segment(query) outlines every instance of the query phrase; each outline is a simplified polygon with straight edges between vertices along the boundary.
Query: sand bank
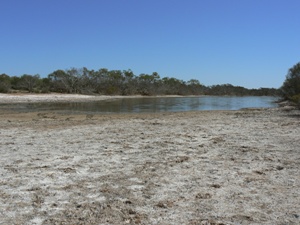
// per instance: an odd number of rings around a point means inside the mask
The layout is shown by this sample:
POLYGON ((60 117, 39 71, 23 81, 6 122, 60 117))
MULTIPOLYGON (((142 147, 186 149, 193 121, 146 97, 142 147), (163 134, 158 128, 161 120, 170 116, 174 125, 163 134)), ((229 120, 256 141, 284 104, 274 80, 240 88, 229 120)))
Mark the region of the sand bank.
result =
POLYGON ((115 115, 62 115, 49 112, 35 113, 14 113, 0 112, 0 224, 300 224, 300 160, 299 149, 300 117, 297 111, 283 111, 279 109, 256 110, 170 113, 115 115))
POLYGON ((56 93, 46 94, 19 94, 21 93, 15 94, 1 94, 0 92, 0 104, 3 103, 25 103, 46 102, 73 102, 92 101, 96 101, 112 99, 125 98, 130 98, 143 97, 141 96, 119 96, 97 95, 91 95, 69 94, 60 94, 56 93))

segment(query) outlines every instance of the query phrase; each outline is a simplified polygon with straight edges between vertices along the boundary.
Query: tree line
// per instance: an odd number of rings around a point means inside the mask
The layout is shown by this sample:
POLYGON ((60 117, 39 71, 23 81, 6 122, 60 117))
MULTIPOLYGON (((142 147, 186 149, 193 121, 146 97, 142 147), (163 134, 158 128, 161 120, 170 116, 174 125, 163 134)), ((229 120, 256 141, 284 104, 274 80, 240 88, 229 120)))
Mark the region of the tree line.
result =
POLYGON ((161 78, 157 71, 150 74, 143 73, 136 76, 131 70, 110 70, 103 68, 96 70, 90 70, 84 67, 82 68, 73 68, 65 70, 57 70, 51 73, 45 78, 41 78, 40 75, 33 75, 25 74, 21 76, 11 76, 4 74, 0 74, 0 93, 9 93, 19 91, 25 91, 33 93, 48 93, 52 92, 63 93, 93 94, 108 95, 143 95, 147 96, 156 95, 229 95, 244 96, 248 95, 255 96, 275 96, 279 94, 279 90, 274 88, 270 88, 248 89, 244 87, 227 84, 207 86, 201 84, 198 80, 194 79, 187 81, 180 80, 172 77, 165 77, 161 78))
POLYGON ((295 103, 300 109, 300 62, 299 62, 289 69, 284 82, 280 89, 281 93, 280 93, 283 98, 283 100, 287 100, 292 102, 295 103))

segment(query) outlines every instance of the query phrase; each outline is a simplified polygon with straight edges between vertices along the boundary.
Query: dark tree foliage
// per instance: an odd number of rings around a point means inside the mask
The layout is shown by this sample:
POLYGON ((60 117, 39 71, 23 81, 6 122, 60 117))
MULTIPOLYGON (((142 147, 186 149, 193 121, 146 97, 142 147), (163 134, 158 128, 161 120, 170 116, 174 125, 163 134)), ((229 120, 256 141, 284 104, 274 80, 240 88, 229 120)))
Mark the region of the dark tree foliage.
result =
POLYGON ((40 77, 39 75, 33 75, 35 76, 25 74, 21 76, 19 81, 18 82, 18 87, 24 90, 26 90, 30 92, 34 92, 38 87, 39 89, 40 77))
POLYGON ((5 74, 1 74, 0 77, 0 92, 3 93, 8 93, 10 91, 11 87, 11 83, 10 78, 9 76, 5 74))
POLYGON ((296 103, 300 108, 300 62, 298 63, 288 70, 288 75, 287 73, 286 78, 280 90, 281 90, 281 94, 284 99, 286 100, 290 100, 296 103))
POLYGON ((144 95, 148 96, 155 95, 235 95, 239 96, 252 95, 266 95, 273 96, 278 94, 278 90, 269 88, 253 89, 249 89, 242 87, 229 84, 206 86, 202 84, 197 80, 193 79, 186 81, 171 77, 161 77, 156 71, 151 74, 143 74, 136 75, 130 70, 110 70, 103 68, 96 70, 89 70, 84 67, 82 68, 72 68, 65 70, 56 70, 49 74, 47 78, 42 78, 38 75, 29 75, 25 74, 20 77, 13 76, 11 77, 5 74, 0 75, 0 92, 8 92, 21 90, 30 92, 45 93, 49 92, 68 93, 93 94, 110 95, 144 95))

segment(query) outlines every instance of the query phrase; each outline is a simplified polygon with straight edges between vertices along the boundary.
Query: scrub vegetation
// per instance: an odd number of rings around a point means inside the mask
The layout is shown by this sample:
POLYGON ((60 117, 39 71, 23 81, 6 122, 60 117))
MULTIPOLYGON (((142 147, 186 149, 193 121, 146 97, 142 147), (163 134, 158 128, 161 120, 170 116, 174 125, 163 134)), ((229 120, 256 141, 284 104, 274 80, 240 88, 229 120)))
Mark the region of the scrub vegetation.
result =
POLYGON ((285 80, 281 88, 281 95, 283 96, 284 100, 288 100, 295 103, 300 109, 300 62, 299 62, 291 68, 289 70, 285 80))
POLYGON ((248 89, 244 87, 227 84, 207 86, 203 85, 198 80, 194 79, 187 81, 180 80, 172 77, 161 77, 156 71, 151 74, 144 74, 136 75, 130 70, 110 70, 103 68, 96 70, 90 70, 84 67, 82 68, 73 68, 65 70, 57 70, 48 75, 46 78, 41 78, 40 75, 33 75, 25 74, 21 76, 11 76, 4 74, 0 74, 0 92, 5 93, 11 93, 21 91, 40 93, 47 93, 51 92, 64 93, 91 94, 112 95, 143 95, 147 96, 156 95, 230 95, 243 96, 247 95, 256 96, 273 96, 279 94, 279 90, 274 88, 270 88, 248 89))

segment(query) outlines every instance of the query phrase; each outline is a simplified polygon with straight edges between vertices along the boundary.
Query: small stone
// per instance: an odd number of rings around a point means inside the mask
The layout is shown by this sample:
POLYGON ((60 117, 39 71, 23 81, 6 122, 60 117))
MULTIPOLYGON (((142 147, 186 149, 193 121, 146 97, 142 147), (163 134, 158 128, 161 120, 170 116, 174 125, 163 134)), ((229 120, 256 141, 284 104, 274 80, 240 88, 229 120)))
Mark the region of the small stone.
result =
POLYGON ((281 166, 277 166, 276 169, 279 170, 283 170, 285 168, 281 166))

